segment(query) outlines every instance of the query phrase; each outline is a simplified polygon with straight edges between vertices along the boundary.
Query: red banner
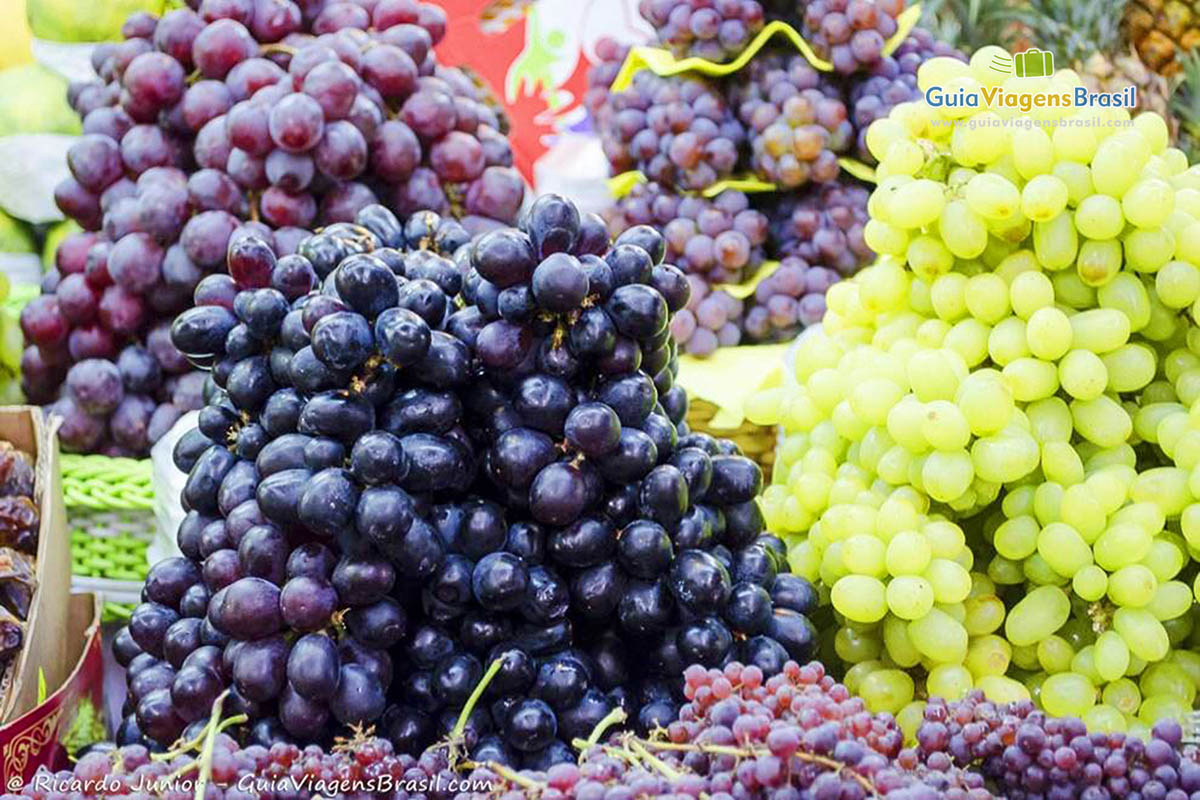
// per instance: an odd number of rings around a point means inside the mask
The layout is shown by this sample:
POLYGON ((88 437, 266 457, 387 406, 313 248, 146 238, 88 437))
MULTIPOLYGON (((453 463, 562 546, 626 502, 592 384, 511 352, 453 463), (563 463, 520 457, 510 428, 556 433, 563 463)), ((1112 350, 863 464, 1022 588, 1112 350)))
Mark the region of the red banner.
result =
POLYGON ((510 133, 518 169, 532 183, 534 162, 549 149, 558 133, 587 129, 589 123, 581 101, 586 88, 586 73, 594 58, 595 41, 606 36, 623 41, 645 41, 647 28, 636 12, 636 0, 555 0, 539 2, 532 0, 439 0, 448 15, 448 33, 436 50, 442 63, 468 67, 485 80, 508 111, 512 125, 510 133))

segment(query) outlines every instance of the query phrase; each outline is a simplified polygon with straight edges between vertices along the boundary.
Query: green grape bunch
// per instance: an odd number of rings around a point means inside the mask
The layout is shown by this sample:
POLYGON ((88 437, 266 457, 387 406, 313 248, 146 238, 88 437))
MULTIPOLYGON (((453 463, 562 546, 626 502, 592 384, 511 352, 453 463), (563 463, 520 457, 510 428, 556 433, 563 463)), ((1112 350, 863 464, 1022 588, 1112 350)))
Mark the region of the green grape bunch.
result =
MULTIPOLYGON (((1200 173, 1170 141, 1163 118, 1119 109, 933 107, 921 100, 900 104, 867 131, 866 143, 879 165, 863 237, 880 259, 828 292, 824 324, 797 343, 785 385, 761 392, 746 407, 751 420, 784 429, 771 483, 761 499, 768 524, 789 542, 792 569, 817 582, 834 615, 826 653, 847 666, 846 683, 876 710, 892 711, 910 729, 919 722, 923 696, 957 698, 976 688, 1000 702, 1031 696, 1050 714, 1080 716, 1092 727, 1144 734, 1159 719, 1192 711, 1200 681, 1196 600, 1200 590, 1200 173)), ((917 73, 920 89, 1072 92, 1080 78, 1067 69, 1046 77, 1009 77, 990 68, 995 48, 982 48, 967 64, 948 58, 932 58, 917 73)))

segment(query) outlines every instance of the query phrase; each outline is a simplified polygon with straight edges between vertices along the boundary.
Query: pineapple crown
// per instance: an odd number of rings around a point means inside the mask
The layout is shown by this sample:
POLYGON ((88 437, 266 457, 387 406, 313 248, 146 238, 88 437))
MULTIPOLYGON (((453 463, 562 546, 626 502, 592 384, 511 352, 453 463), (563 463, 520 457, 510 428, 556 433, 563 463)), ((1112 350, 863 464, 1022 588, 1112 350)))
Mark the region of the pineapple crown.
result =
POLYGON ((1127 0, 1030 0, 1018 13, 1021 22, 1038 47, 1051 51, 1062 64, 1080 64, 1096 53, 1116 53, 1124 50, 1121 23, 1127 0))
POLYGON ((1009 46, 1017 37, 1025 17, 1015 0, 926 0, 922 4, 922 26, 930 30, 936 40, 946 42, 968 53, 987 45, 1009 46))
POLYGON ((1200 152, 1200 52, 1194 49, 1178 53, 1178 60, 1182 67, 1181 79, 1175 87, 1170 99, 1170 109, 1178 117, 1182 130, 1179 145, 1189 155, 1189 161, 1194 163, 1200 152))

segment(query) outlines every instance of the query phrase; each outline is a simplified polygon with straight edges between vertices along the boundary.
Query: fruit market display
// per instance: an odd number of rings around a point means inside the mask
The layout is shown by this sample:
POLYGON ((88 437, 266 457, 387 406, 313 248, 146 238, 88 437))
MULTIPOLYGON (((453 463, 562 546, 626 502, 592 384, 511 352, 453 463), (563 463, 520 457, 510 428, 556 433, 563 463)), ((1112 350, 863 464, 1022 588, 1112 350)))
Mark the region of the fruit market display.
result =
POLYGON ((8 665, 20 651, 24 638, 24 626, 28 618, 37 581, 36 558, 39 538, 40 510, 35 499, 34 465, 31 456, 0 440, 0 675, 4 674, 8 665))
MULTIPOLYGON (((1187 714, 1194 704, 1200 665, 1193 648, 1197 494, 1192 446, 1198 335, 1197 170, 1169 143, 1166 123, 1150 112, 1045 109, 1042 120, 1098 113, 1099 126, 1039 127, 1011 111, 1009 127, 986 124, 1001 117, 991 110, 933 108, 923 102, 902 104, 868 130, 867 143, 881 163, 864 236, 881 261, 830 289, 823 329, 798 344, 791 386, 762 394, 748 410, 752 419, 785 428, 773 479, 762 498, 769 529, 788 540, 790 565, 826 592, 834 613, 823 652, 847 665, 846 681, 873 707, 906 716, 919 692, 955 699, 975 687, 996 701, 1031 696, 1050 715, 1081 717, 1094 730, 1143 732, 1157 720, 1187 714)), ((967 65, 945 57, 927 62, 918 73, 921 85, 999 85, 985 47, 967 65)), ((1065 70, 1032 86, 1071 87, 1079 77, 1065 70)))
POLYGON ((352 725, 372 724, 404 752, 416 752, 450 731, 488 664, 499 663, 485 697, 466 722, 473 757, 537 767, 575 758, 568 746, 618 707, 643 731, 668 723, 678 709, 677 678, 689 662, 716 666, 735 656, 772 675, 789 659, 808 659, 816 632, 805 616, 817 599, 808 581, 786 573, 782 542, 765 534, 757 502, 762 472, 731 443, 688 431, 668 318, 688 302, 684 273, 664 262, 665 240, 649 226, 633 227, 611 245, 603 221, 553 194, 535 200, 517 228, 499 228, 473 240, 457 222, 422 211, 402 222, 377 204, 300 242, 295 254, 278 256, 265 240, 250 236, 230 244, 225 292, 201 295, 174 323, 173 342, 198 363, 210 364, 216 391, 176 450, 177 464, 189 471, 178 543, 184 555, 156 565, 117 648, 132 694, 122 738, 169 742, 207 718, 214 699, 228 687, 254 741, 326 742, 352 725))
POLYGON ((0 795, 5 800, 43 797, 66 788, 76 797, 193 797, 197 783, 206 797, 240 800, 260 796, 320 796, 336 800, 368 796, 447 796, 462 800, 548 798, 708 797, 717 800, 801 797, 912 800, 1056 797, 1065 800, 1131 795, 1193 799, 1200 790, 1200 755, 1174 720, 1158 722, 1145 740, 1089 730, 1077 719, 1050 719, 1027 701, 995 705, 975 692, 958 702, 932 701, 908 741, 892 716, 866 711, 863 701, 827 675, 819 662, 786 664, 780 674, 768 678, 756 667, 733 662, 720 669, 688 668, 683 679, 686 702, 667 726, 643 737, 631 732, 610 733, 616 719, 606 719, 575 743, 580 757, 538 769, 520 769, 500 761, 464 759, 461 739, 453 736, 418 754, 398 751, 390 740, 361 733, 325 749, 288 743, 242 744, 222 730, 227 724, 214 715, 201 736, 164 753, 152 753, 144 745, 97 746, 80 755, 69 770, 39 772, 23 790, 0 795))
MULTIPOLYGON (((614 175, 639 170, 648 182, 635 185, 617 199, 606 215, 614 234, 638 224, 652 224, 664 231, 672 257, 693 283, 691 304, 674 320, 674 335, 686 354, 702 357, 725 345, 788 341, 825 313, 825 291, 838 278, 851 275, 874 258, 862 238, 868 192, 842 168, 844 156, 875 163, 865 143, 866 128, 896 105, 919 98, 915 74, 920 63, 934 56, 960 56, 951 45, 937 43, 927 31, 915 27, 892 49, 885 42, 896 33, 903 2, 813 2, 796 9, 772 3, 765 11, 753 0, 715 4, 690 0, 645 1, 638 8, 658 33, 659 42, 678 56, 700 56, 719 63, 734 60, 765 19, 792 22, 827 63, 823 72, 784 38, 769 41, 742 69, 719 79, 694 71, 664 77, 646 68, 634 73, 630 85, 616 92, 609 88, 617 73, 608 59, 589 73, 588 105, 614 175), (773 190, 748 194, 720 183, 752 176, 773 190)), ((620 57, 617 48, 606 48, 603 57, 620 57)))
POLYGON ((463 71, 438 63, 431 49, 446 33, 445 13, 437 5, 401 0, 361 5, 345 1, 316 5, 279 2, 211 2, 167 11, 159 18, 142 11, 129 16, 122 28, 123 41, 97 45, 91 61, 101 80, 71 86, 70 100, 82 119, 83 135, 67 154, 72 175, 55 189, 56 202, 85 229, 64 239, 40 296, 25 308, 21 321, 27 344, 22 366, 25 392, 31 401, 49 405, 66 420, 60 436, 69 451, 141 456, 181 413, 200 406, 201 377, 172 345, 167 331, 174 316, 192 304, 194 295, 219 288, 228 243, 248 235, 264 239, 283 256, 292 252, 308 227, 350 221, 358 210, 381 200, 404 214, 424 208, 461 217, 472 232, 515 219, 525 191, 500 119, 483 90, 463 71))

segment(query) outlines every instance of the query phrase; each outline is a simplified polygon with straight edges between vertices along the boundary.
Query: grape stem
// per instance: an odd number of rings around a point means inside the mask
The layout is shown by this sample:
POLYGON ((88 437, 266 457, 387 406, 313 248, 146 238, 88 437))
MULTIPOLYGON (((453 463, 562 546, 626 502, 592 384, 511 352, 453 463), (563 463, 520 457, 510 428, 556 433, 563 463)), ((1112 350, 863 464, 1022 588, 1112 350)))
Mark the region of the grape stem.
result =
POLYGON ((211 717, 206 729, 203 747, 198 760, 199 766, 195 792, 195 800, 204 800, 208 782, 211 776, 212 768, 213 753, 220 728, 220 720, 223 704, 229 693, 229 689, 218 696, 214 703, 211 717))
POLYGON ((266 55, 278 53, 288 55, 295 55, 297 48, 280 43, 263 44, 260 48, 260 55, 266 55))
MULTIPOLYGON (((729 745, 720 745, 700 743, 678 743, 659 741, 634 739, 632 743, 643 748, 684 752, 699 752, 708 754, 733 756, 737 758, 746 758, 772 755, 767 748, 741 748, 729 745)), ((827 757, 803 751, 796 751, 791 755, 798 760, 819 765, 834 770, 846 773, 872 795, 877 795, 875 787, 869 779, 849 768, 846 764, 827 757)))
POLYGON ((447 757, 450 767, 454 768, 460 756, 459 747, 464 742, 464 731, 471 715, 487 687, 499 671, 503 664, 507 651, 492 662, 472 691, 461 711, 453 728, 444 741, 447 748, 447 757))
POLYGON ((523 776, 506 766, 494 761, 482 762, 482 766, 494 772, 502 778, 527 790, 536 791, 540 791, 547 788, 548 784, 544 784, 523 776))
POLYGON ((484 674, 473 690, 462 710, 450 735, 452 740, 457 740, 462 736, 470 716, 487 687, 503 665, 504 655, 499 658, 495 659, 484 674))
POLYGON ((681 773, 651 753, 642 742, 635 738, 631 737, 628 740, 628 745, 634 752, 671 781, 676 781, 681 777, 681 773))
POLYGON ((593 729, 587 739, 575 739, 572 744, 580 753, 581 761, 587 750, 596 745, 607 730, 613 726, 625 722, 628 717, 623 708, 617 707, 609 712, 593 729))

